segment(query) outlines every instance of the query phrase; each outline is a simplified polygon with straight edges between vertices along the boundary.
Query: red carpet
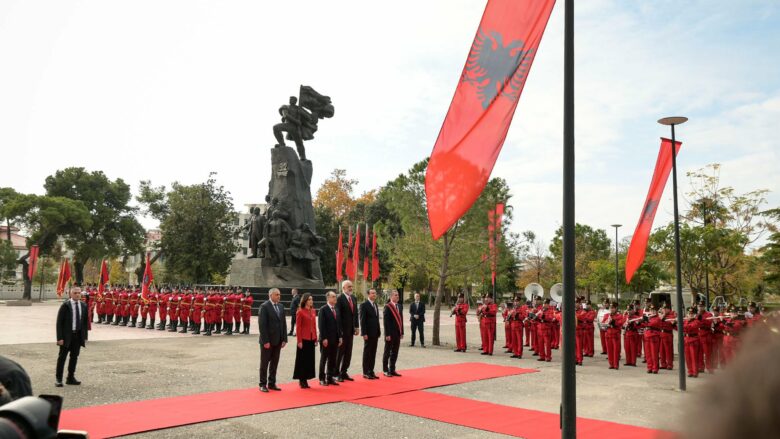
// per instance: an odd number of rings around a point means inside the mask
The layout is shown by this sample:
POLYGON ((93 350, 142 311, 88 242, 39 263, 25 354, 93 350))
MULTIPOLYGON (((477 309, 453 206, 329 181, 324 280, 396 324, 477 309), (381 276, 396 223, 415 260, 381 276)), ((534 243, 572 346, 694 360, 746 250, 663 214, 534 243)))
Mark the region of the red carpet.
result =
POLYGON ((529 373, 537 370, 480 363, 462 363, 399 371, 404 375, 399 378, 387 378, 381 375, 379 380, 368 382, 360 377, 355 377, 355 383, 346 383, 336 387, 321 387, 312 380, 312 388, 307 390, 299 389, 297 382, 280 385, 282 392, 260 393, 256 387, 251 388, 88 407, 62 411, 60 429, 86 430, 91 438, 112 437, 216 420, 329 403, 351 401, 474 381, 529 373))
MULTIPOLYGON (((407 393, 383 396, 350 402, 367 406, 487 431, 531 439, 561 438, 558 414, 518 408, 424 391, 413 391, 407 393)), ((669 433, 647 428, 589 419, 577 418, 577 437, 581 439, 593 438, 598 439, 608 438, 613 439, 629 438, 634 439, 655 439, 663 437, 672 437, 669 433)))

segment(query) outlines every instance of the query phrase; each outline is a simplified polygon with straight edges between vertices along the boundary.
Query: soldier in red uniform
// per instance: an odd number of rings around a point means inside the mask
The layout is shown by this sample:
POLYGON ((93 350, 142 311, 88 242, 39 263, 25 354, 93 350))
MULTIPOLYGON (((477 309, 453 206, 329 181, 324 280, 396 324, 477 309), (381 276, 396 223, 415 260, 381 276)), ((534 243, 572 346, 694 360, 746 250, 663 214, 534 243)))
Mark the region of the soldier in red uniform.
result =
POLYGON ((636 366, 636 362, 640 340, 638 333, 640 322, 642 318, 633 305, 630 305, 624 315, 624 347, 626 355, 625 366, 636 366))
POLYGON ((480 331, 481 343, 481 347, 478 349, 484 352, 486 351, 486 344, 487 342, 484 336, 485 332, 485 327, 486 323, 483 318, 483 312, 486 306, 484 299, 485 295, 483 298, 483 303, 478 306, 476 312, 477 317, 480 331))
POLYGON ((532 346, 531 348, 534 352, 533 356, 539 356, 540 354, 541 346, 539 334, 539 325, 540 327, 539 318, 543 307, 542 302, 542 296, 536 296, 535 299, 534 317, 531 321, 532 325, 532 346))
MULTIPOLYGON (((600 341, 602 349, 601 355, 607 355, 608 353, 607 349, 606 336, 606 330, 602 329, 602 325, 599 325, 600 341)), ((605 298, 602 303, 601 308, 608 310, 610 306, 609 299, 605 298)), ((602 321, 598 323, 603 323, 602 321)))
POLYGON ((110 287, 104 294, 104 319, 103 323, 107 325, 112 323, 114 310, 114 300, 113 293, 114 287, 110 287))
POLYGON ((699 321, 699 346, 697 362, 698 370, 702 374, 706 369, 709 373, 713 373, 712 362, 712 349, 713 334, 712 330, 713 322, 711 313, 706 311, 706 306, 704 302, 699 302, 696 317, 699 321))
POLYGON ((192 310, 190 318, 192 322, 192 330, 194 335, 200 335, 202 318, 205 311, 205 305, 206 297, 201 289, 196 287, 194 292, 192 306, 192 310))
POLYGON ((221 300, 216 291, 213 290, 209 292, 206 304, 207 312, 207 330, 205 335, 211 336, 216 327, 219 316, 221 312, 220 304, 221 300))
POLYGON ((725 329, 725 317, 722 313, 722 309, 718 306, 712 306, 713 321, 712 330, 711 359, 711 365, 713 370, 716 370, 720 364, 720 359, 722 356, 721 352, 723 348, 723 344, 725 329))
POLYGON ((243 329, 242 334, 248 335, 250 332, 251 312, 253 303, 253 298, 249 289, 246 289, 242 301, 242 311, 243 329))
POLYGON ((609 313, 605 314, 601 323, 603 324, 609 365, 609 369, 619 369, 620 355, 620 344, 621 329, 624 323, 625 319, 623 315, 617 312, 617 303, 614 302, 609 305, 609 313))
POLYGON ((663 305, 659 311, 660 326, 659 353, 659 357, 660 367, 669 370, 673 369, 674 354, 673 351, 673 332, 676 328, 676 317, 673 311, 669 310, 668 305, 663 305))
POLYGON ((105 318, 105 307, 104 302, 105 292, 96 292, 96 312, 98 316, 98 323, 103 323, 105 318))
POLYGON ((120 323, 117 325, 122 326, 127 326, 129 319, 130 312, 129 307, 129 296, 128 292, 127 287, 124 287, 120 290, 119 297, 120 323))
POLYGON ((156 290, 150 285, 148 296, 148 316, 149 322, 145 329, 152 330, 154 329, 155 318, 157 314, 158 308, 159 299, 159 295, 156 290))
POLYGON ((648 310, 648 313, 644 315, 642 325, 644 326, 645 354, 647 366, 647 373, 653 373, 657 375, 659 368, 660 334, 662 322, 654 306, 651 304, 648 310))
POLYGON ((179 315, 180 325, 182 328, 178 333, 187 333, 190 323, 190 319, 193 297, 190 289, 186 289, 181 297, 181 300, 179 304, 179 315))
POLYGON ((216 328, 213 334, 221 334, 223 326, 223 320, 225 312, 225 296, 222 289, 215 294, 215 302, 214 300, 215 308, 215 324, 216 328))
POLYGON ((504 304, 501 314, 502 314, 502 320, 504 324, 505 339, 505 343, 503 347, 506 349, 505 353, 512 353, 512 346, 511 323, 508 319, 509 314, 513 311, 513 304, 508 301, 504 304))
POLYGON ((158 310, 160 321, 157 330, 165 330, 168 310, 170 297, 171 295, 167 288, 163 288, 158 296, 158 310))
POLYGON ((236 305, 236 296, 233 291, 228 290, 224 298, 224 311, 223 318, 225 333, 224 335, 232 335, 233 331, 233 324, 236 305))
POLYGON ((746 325, 746 320, 744 315, 737 312, 737 310, 732 304, 728 309, 728 316, 724 323, 724 336, 721 359, 721 365, 724 365, 731 361, 738 346, 739 338, 740 333, 746 325))
POLYGON ((584 317, 585 325, 586 325, 583 351, 584 349, 584 356, 593 357, 595 350, 595 322, 597 314, 589 300, 585 300, 583 306, 586 312, 584 317))
POLYGON ((525 311, 521 305, 520 298, 516 296, 512 311, 509 316, 510 320, 510 332, 512 340, 511 347, 512 345, 512 358, 522 358, 523 350, 523 336, 524 326, 523 322, 525 318, 525 311))
POLYGON ((537 314, 538 345, 539 349, 539 359, 536 361, 551 361, 551 349, 553 325, 553 321, 555 318, 555 310, 550 304, 550 298, 544 300, 541 310, 537 314))
POLYGON ((169 319, 168 332, 177 332, 178 328, 179 308, 179 304, 181 300, 181 293, 178 287, 173 289, 173 291, 168 302, 168 313, 169 319))
POLYGON ((137 322, 139 311, 139 298, 140 294, 137 288, 133 288, 128 295, 128 300, 129 314, 130 322, 128 326, 135 327, 137 326, 137 322))
POLYGON ((240 286, 236 286, 234 290, 234 302, 233 325, 234 325, 233 332, 237 334, 241 334, 242 310, 242 304, 244 299, 242 290, 240 286))
POLYGON ((465 301, 465 297, 463 293, 459 293, 456 305, 453 309, 451 315, 455 316, 456 347, 455 352, 466 352, 466 325, 469 306, 465 301))
POLYGON ((484 322, 482 337, 485 348, 481 355, 492 355, 494 347, 494 337, 496 326, 496 317, 498 309, 496 304, 492 300, 491 296, 486 296, 484 300, 484 304, 482 312, 482 318, 484 322))
POLYGON ((688 369, 688 377, 698 377, 699 370, 698 366, 699 348, 699 331, 700 321, 696 315, 697 312, 695 307, 691 307, 689 310, 683 326, 685 351, 685 362, 688 369))
POLYGON ((89 330, 91 330, 91 326, 94 319, 94 316, 96 304, 96 289, 93 285, 87 288, 88 299, 87 297, 88 313, 89 330))
POLYGON ((533 349, 531 342, 533 335, 533 329, 531 321, 527 319, 528 313, 532 311, 532 301, 526 301, 523 307, 524 313, 526 317, 523 322, 524 331, 525 335, 524 340, 524 346, 529 347, 532 351, 533 349))
POLYGON ((562 313, 560 309, 560 303, 555 306, 550 305, 553 310, 553 319, 551 322, 551 348, 556 350, 559 349, 562 321, 562 313))
POLYGON ((582 366, 583 358, 585 352, 585 347, 587 343, 587 334, 586 336, 587 327, 586 318, 587 312, 582 303, 581 298, 577 298, 575 303, 576 303, 575 317, 576 321, 575 336, 575 364, 582 366))

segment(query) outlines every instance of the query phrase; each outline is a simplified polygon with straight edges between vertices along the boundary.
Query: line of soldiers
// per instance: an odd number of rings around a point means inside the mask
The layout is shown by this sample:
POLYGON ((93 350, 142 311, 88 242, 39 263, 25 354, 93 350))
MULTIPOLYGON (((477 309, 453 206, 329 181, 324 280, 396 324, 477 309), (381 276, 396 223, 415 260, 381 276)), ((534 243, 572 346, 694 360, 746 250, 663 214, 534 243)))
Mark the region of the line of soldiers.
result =
POLYGON ((222 333, 226 335, 239 334, 249 334, 253 299, 249 290, 243 291, 241 287, 212 289, 181 287, 163 287, 158 290, 154 286, 145 298, 138 286, 110 286, 101 294, 94 285, 88 285, 81 297, 87 304, 89 314, 90 330, 97 314, 97 323, 101 324, 163 330, 173 332, 199 334, 209 336, 222 333), (158 325, 154 323, 159 316, 158 325))
MULTIPOLYGON (((502 314, 504 322, 505 340, 505 353, 511 353, 513 358, 523 358, 523 348, 527 347, 533 352, 532 356, 539 356, 538 361, 552 361, 552 349, 559 349, 561 337, 560 331, 562 315, 559 309, 552 305, 551 300, 535 297, 533 301, 524 301, 518 296, 511 302, 505 302, 502 314)), ((577 344, 579 347, 581 333, 577 332, 577 344)))

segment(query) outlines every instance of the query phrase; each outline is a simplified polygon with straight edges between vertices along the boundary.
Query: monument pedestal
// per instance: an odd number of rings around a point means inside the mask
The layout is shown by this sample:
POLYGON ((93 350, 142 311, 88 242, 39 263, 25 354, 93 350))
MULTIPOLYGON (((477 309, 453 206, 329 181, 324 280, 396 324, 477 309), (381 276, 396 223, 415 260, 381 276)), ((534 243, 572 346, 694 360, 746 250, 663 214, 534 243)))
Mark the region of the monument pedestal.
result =
POLYGON ((299 288, 299 290, 316 289, 324 289, 324 284, 321 279, 308 279, 300 275, 298 271, 293 269, 293 267, 280 267, 270 266, 270 261, 266 259, 252 258, 254 259, 234 259, 231 266, 228 285, 239 285, 247 287, 280 288, 299 288))

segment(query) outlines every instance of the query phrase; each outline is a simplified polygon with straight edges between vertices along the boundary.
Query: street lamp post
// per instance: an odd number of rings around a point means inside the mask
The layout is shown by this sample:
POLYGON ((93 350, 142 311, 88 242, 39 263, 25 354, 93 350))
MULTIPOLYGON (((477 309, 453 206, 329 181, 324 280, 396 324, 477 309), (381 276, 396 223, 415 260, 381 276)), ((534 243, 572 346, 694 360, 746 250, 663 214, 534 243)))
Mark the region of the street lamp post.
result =
POLYGON ((675 126, 685 123, 688 119, 685 117, 666 117, 658 120, 659 124, 671 126, 671 135, 673 187, 674 213, 675 239, 676 286, 677 306, 678 347, 679 367, 679 390, 686 391, 686 379, 683 328, 683 308, 682 285, 680 243, 679 220, 678 204, 677 183, 676 151, 675 126))
POLYGON ((618 250, 619 252, 618 243, 618 229, 623 225, 619 224, 610 225, 615 228, 615 299, 618 304, 618 309, 620 309, 619 305, 619 273, 618 250))

